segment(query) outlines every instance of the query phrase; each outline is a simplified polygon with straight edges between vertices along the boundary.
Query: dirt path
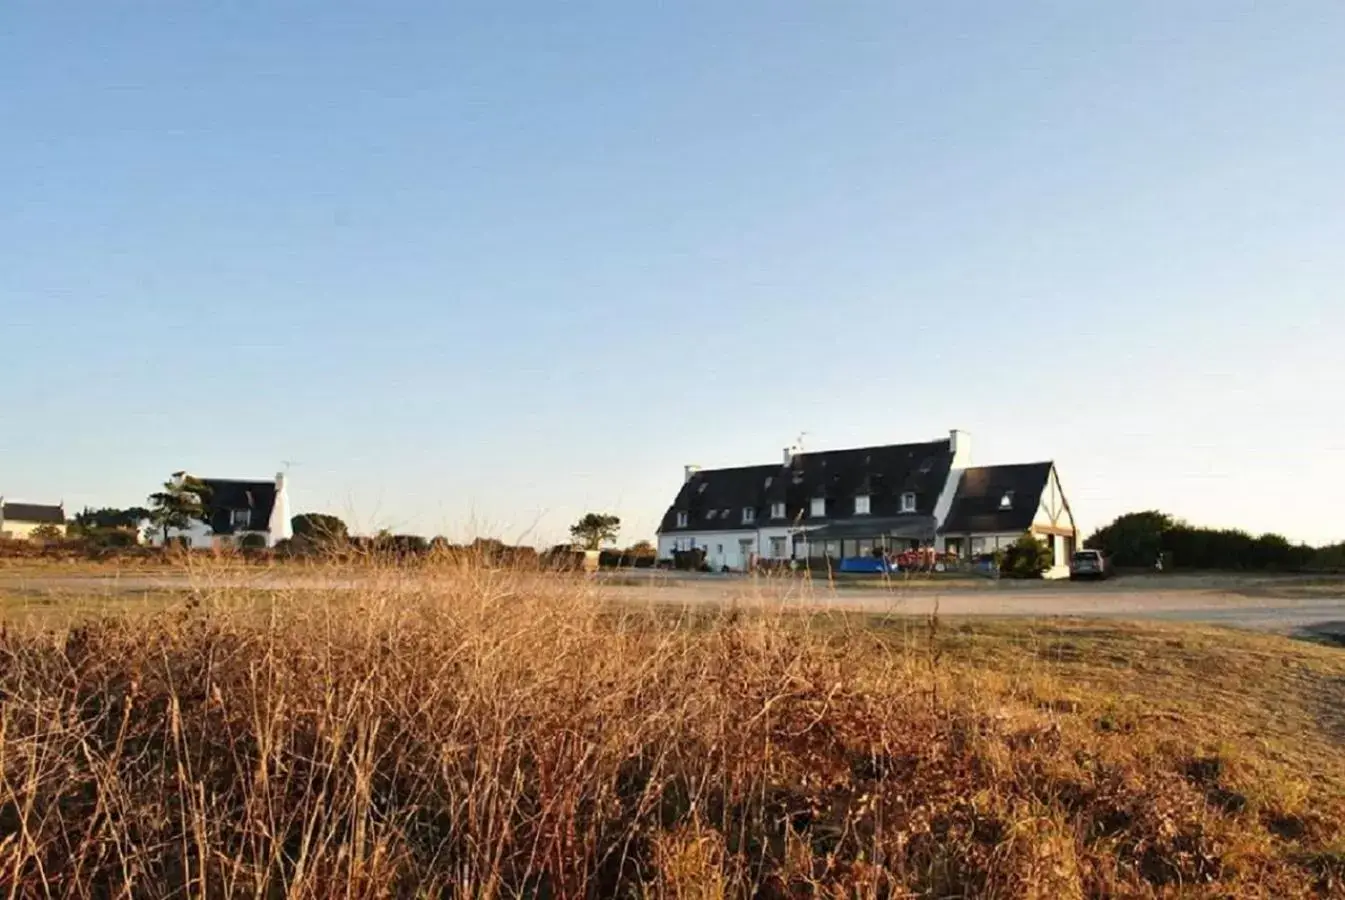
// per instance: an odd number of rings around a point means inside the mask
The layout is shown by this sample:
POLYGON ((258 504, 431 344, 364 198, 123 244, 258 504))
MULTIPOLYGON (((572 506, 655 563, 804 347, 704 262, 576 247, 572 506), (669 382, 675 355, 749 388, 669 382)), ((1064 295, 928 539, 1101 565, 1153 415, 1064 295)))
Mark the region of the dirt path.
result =
MULTIPOLYGON (((1218 576, 1120 579, 1102 584, 1041 583, 911 584, 895 581, 889 586, 846 585, 834 588, 822 582, 724 577, 669 577, 656 573, 598 578, 593 585, 602 595, 636 603, 684 604, 695 606, 738 603, 793 608, 854 610, 893 614, 963 616, 1098 617, 1202 622, 1275 631, 1338 633, 1345 641, 1345 581, 1334 584, 1300 579, 1252 579, 1218 576)), ((188 589, 197 585, 265 590, 343 590, 370 584, 369 575, 291 573, 274 569, 198 576, 174 572, 113 575, 0 572, 0 592, 75 594, 109 594, 188 589)), ((392 581, 378 579, 379 585, 400 584, 407 588, 424 587, 415 576, 402 575, 392 581)))
POLYGON ((606 588, 628 600, 691 605, 739 603, 793 608, 836 609, 923 616, 936 612, 945 616, 1105 617, 1199 622, 1285 632, 1317 632, 1345 636, 1345 588, 1312 592, 1243 590, 1188 584, 1166 589, 1146 584, 1128 586, 1119 581, 1100 585, 1051 584, 968 587, 903 586, 899 581, 889 588, 849 586, 837 589, 722 579, 679 582, 655 589, 629 584, 606 588))

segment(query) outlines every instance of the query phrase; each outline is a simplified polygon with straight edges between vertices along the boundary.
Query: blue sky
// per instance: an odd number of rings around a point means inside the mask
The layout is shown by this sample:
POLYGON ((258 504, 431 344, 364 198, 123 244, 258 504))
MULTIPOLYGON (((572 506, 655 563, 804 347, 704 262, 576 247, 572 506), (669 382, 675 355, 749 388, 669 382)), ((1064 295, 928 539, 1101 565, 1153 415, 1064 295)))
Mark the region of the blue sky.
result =
POLYGON ((618 512, 628 541, 649 535, 690 462, 709 466, 771 461, 802 430, 815 448, 933 439, 955 426, 972 432, 978 463, 1055 459, 1082 526, 1092 529, 1123 510, 1157 507, 1198 522, 1274 531, 1313 542, 1344 539, 1345 389, 1345 4, 1330 2, 905 3, 760 1, 651 3, 48 2, 11 0, 0 14, 0 318, 6 387, 0 398, 0 494, 70 506, 135 503, 176 468, 213 476, 267 476, 291 459, 295 507, 338 512, 358 527, 552 541, 587 508, 618 512))

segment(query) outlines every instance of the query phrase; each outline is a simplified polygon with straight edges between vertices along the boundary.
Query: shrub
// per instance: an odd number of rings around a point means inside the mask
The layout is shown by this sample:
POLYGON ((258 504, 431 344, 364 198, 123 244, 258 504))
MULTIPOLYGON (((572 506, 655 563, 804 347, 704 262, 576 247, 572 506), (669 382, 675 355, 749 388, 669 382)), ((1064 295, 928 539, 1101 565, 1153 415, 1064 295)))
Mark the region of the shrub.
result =
POLYGON ((83 531, 82 541, 85 546, 92 549, 106 549, 127 548, 137 546, 139 542, 138 537, 135 531, 117 527, 109 528, 97 527, 83 531))
POLYGON ((1053 554, 1051 548, 1030 533, 1024 533, 1014 544, 1004 549, 1000 568, 1001 576, 1012 578, 1039 578, 1053 565, 1053 554))
POLYGON ((242 535, 238 541, 238 548, 246 550, 266 549, 267 545, 267 540, 266 536, 259 533, 251 532, 242 535))
POLYGON ((292 517, 291 526, 295 539, 301 538, 313 544, 343 543, 348 539, 349 529, 345 522, 334 515, 319 513, 304 513, 292 517))
POLYGON ((43 544, 48 544, 59 543, 65 539, 65 533, 62 527, 52 524, 43 524, 33 529, 29 535, 29 539, 35 542, 43 544))

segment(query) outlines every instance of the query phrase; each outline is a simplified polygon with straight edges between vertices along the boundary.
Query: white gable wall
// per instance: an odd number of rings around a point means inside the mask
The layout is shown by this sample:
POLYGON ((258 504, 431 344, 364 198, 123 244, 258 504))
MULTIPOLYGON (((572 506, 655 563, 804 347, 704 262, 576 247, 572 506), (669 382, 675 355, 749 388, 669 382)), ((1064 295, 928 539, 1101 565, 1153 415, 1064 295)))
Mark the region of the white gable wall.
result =
MULTIPOLYGON (((1075 526, 1060 485, 1056 469, 1053 465, 1033 522, 1034 526, 1061 528, 1074 530, 1075 526)), ((1062 535, 1041 534, 1037 536, 1050 545, 1053 553, 1053 566, 1044 575, 1048 578, 1068 577, 1068 557, 1073 546, 1077 546, 1078 539, 1076 533, 1073 545, 1062 535)))

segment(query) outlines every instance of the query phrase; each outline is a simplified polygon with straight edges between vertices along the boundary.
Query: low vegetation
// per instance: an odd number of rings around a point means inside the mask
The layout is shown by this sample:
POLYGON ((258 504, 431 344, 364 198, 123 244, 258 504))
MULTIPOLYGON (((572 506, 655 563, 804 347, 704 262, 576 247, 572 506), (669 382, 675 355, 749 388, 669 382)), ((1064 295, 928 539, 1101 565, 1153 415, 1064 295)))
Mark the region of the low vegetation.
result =
POLYGON ((584 581, 456 566, 437 572, 377 571, 358 590, 261 593, 199 585, 183 597, 57 627, 49 619, 0 629, 0 884, 7 896, 414 897, 448 896, 631 897, 827 896, 900 897, 1311 896, 1345 892, 1345 653, 1328 647, 1205 628, 1144 628, 1100 623, 964 623, 837 614, 787 615, 752 607, 721 611, 613 607, 584 581))

